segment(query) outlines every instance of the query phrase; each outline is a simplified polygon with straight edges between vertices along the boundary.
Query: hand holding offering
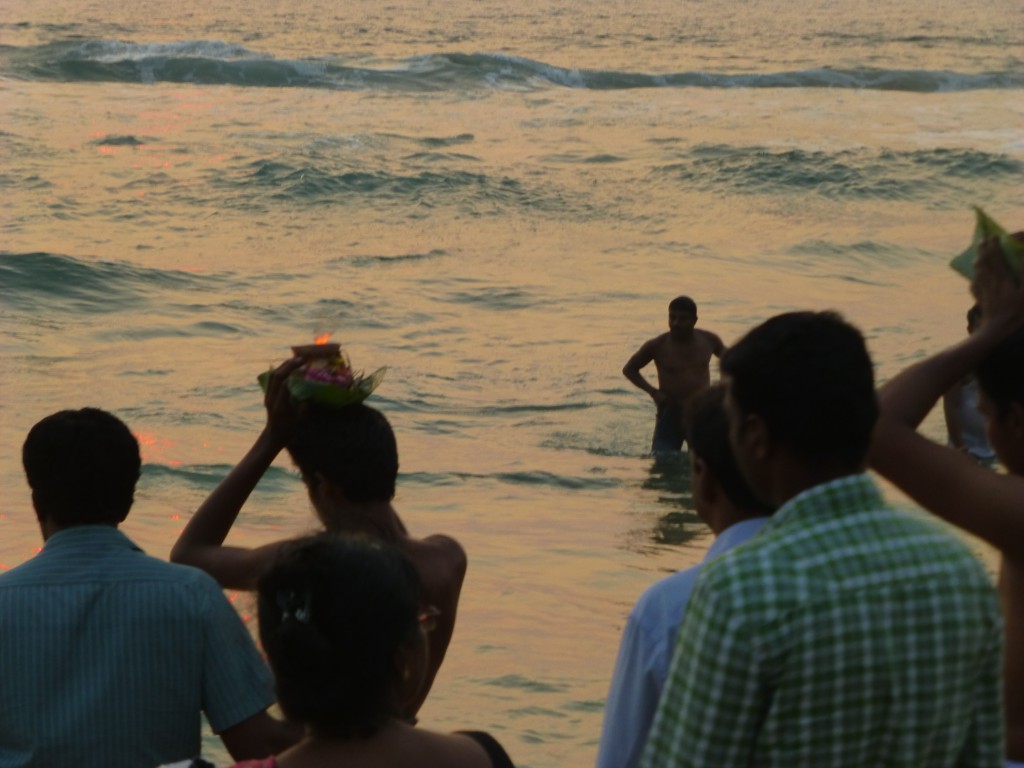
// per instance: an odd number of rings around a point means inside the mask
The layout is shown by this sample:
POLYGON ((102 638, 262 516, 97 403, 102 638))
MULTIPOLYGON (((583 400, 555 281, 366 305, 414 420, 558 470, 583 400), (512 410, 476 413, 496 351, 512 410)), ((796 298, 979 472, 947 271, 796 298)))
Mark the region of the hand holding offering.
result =
MULTIPOLYGON (((287 377, 286 384, 292 400, 296 402, 309 401, 337 407, 342 407, 363 401, 374 391, 383 378, 386 368, 381 367, 368 376, 354 372, 346 355, 337 343, 319 343, 292 347, 293 356, 302 360, 302 364, 287 377)), ((265 393, 272 369, 257 377, 265 393)))

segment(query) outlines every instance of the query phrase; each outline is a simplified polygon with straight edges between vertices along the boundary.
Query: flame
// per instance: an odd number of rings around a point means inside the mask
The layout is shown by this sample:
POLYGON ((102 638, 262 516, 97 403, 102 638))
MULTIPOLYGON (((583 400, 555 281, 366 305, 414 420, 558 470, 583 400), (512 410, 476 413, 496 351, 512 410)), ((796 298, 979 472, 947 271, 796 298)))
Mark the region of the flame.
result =
POLYGON ((319 345, 326 344, 330 339, 332 334, 328 332, 315 336, 315 344, 319 345))

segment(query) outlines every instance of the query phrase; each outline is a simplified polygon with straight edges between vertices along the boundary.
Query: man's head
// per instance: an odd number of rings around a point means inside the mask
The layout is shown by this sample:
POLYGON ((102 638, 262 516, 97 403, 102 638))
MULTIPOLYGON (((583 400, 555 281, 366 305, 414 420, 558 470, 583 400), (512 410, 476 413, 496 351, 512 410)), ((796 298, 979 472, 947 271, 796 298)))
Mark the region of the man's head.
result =
POLYGON ((363 404, 335 407, 310 404, 300 418, 287 448, 312 494, 321 480, 330 481, 350 502, 360 503, 389 501, 394 497, 398 466, 397 446, 392 428, 382 413, 363 404))
POLYGON ((81 525, 98 524, 117 525, 125 519, 132 505, 135 487, 140 474, 141 460, 138 443, 125 424, 111 414, 95 408, 58 412, 41 420, 30 430, 23 447, 23 463, 39 521, 59 529, 81 525))
POLYGON ((751 486, 765 501, 781 502, 765 496, 769 469, 767 459, 780 448, 802 467, 806 475, 838 476, 862 471, 878 409, 874 386, 873 367, 862 334, 834 312, 795 312, 776 316, 755 328, 723 355, 720 366, 729 388, 725 406, 730 420, 730 438, 740 467, 751 486))
POLYGON ((670 333, 675 336, 686 337, 692 332, 697 320, 697 308, 695 303, 689 296, 678 296, 669 303, 669 323, 670 333))
POLYGON ((1024 329, 1020 329, 1006 339, 976 368, 975 373, 981 393, 979 406, 986 417, 990 442, 1000 459, 1009 470, 1016 474, 1024 473, 1024 329))
POLYGON ((715 385, 696 396, 692 402, 687 431, 694 489, 694 499, 698 514, 717 532, 716 511, 708 506, 723 507, 727 504, 729 517, 744 517, 770 514, 773 507, 760 501, 752 492, 739 471, 729 440, 729 422, 724 408, 725 386, 715 385), (707 493, 707 481, 713 484, 713 497, 707 493))

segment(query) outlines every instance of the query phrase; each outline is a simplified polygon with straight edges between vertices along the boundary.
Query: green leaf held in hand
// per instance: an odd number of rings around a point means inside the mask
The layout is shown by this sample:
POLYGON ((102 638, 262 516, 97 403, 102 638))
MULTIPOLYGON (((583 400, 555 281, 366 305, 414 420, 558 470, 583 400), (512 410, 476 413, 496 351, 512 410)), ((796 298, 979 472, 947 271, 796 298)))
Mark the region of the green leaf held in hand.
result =
POLYGON ((951 267, 970 280, 974 274, 974 263, 978 247, 984 240, 990 237, 997 237, 1009 267, 1016 280, 1020 281, 1022 266, 1024 262, 1024 244, 1013 237, 978 206, 974 206, 976 217, 976 224, 972 241, 970 245, 950 262, 951 267))

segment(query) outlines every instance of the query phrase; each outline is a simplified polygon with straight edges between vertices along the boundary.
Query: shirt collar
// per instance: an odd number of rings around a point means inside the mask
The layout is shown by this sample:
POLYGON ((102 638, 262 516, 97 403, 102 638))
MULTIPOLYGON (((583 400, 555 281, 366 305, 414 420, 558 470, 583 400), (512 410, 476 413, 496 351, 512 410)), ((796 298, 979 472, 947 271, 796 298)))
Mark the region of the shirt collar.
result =
POLYGON ((879 508, 884 506, 884 500, 876 485, 866 473, 860 473, 839 478, 811 487, 792 498, 780 507, 772 516, 772 528, 798 521, 846 515, 859 511, 879 508))
POLYGON ((43 551, 48 552, 85 548, 110 547, 120 549, 131 549, 142 552, 142 550, 117 528, 109 525, 81 525, 63 529, 51 535, 44 544, 43 551))
POLYGON ((742 520, 734 523, 717 535, 705 554, 704 560, 708 561, 752 537, 770 518, 766 516, 759 516, 742 520))

